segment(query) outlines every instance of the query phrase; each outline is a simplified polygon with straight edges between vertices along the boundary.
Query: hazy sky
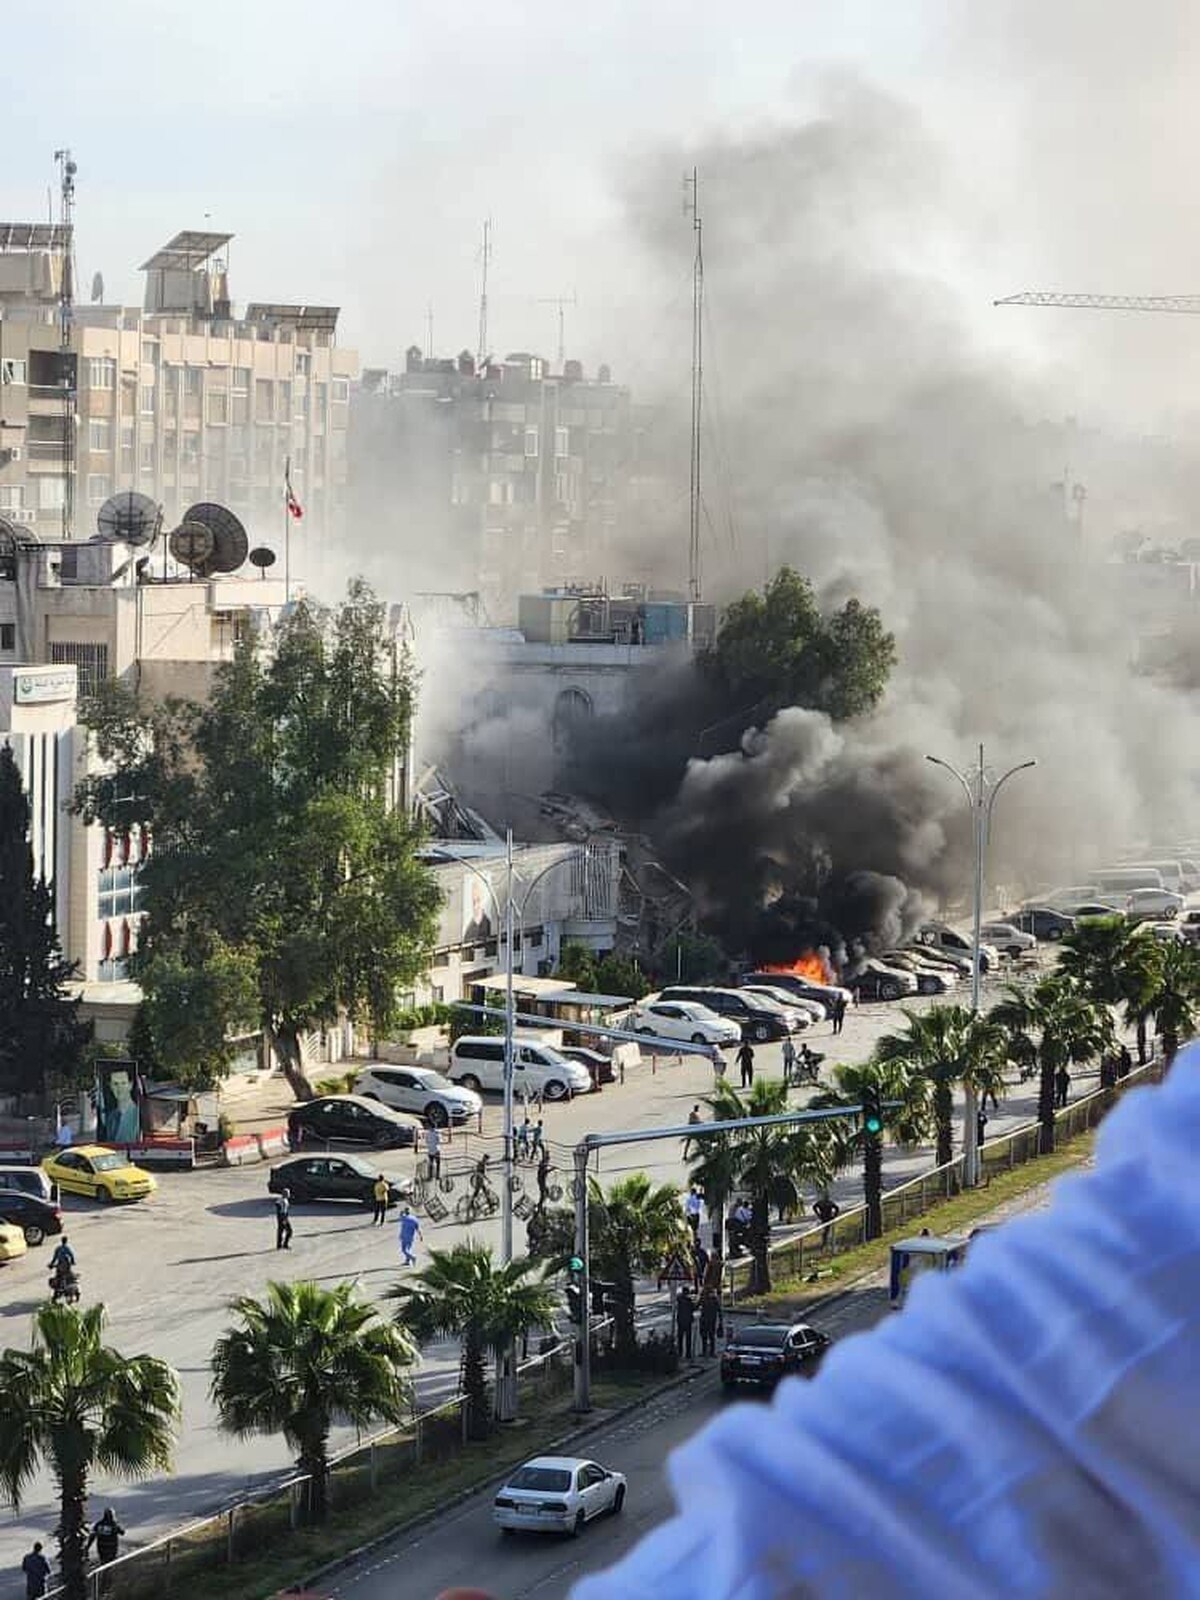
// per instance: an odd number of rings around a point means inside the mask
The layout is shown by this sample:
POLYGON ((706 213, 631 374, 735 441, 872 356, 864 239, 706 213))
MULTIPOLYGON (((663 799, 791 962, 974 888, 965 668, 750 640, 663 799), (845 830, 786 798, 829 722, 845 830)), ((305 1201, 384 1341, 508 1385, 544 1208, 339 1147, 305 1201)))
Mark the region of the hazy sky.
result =
MULTIPOLYGON (((1200 319, 1105 319, 991 311, 992 296, 1030 286, 1165 293, 1200 287, 1199 237, 1190 171, 1196 131, 1192 82, 1199 21, 1177 0, 1128 5, 1035 0, 741 0, 612 0, 583 8, 532 0, 348 0, 210 0, 189 8, 150 0, 62 1, 52 8, 6 6, 3 47, 5 158, 0 176, 0 213, 15 219, 45 216, 55 146, 69 143, 77 160, 80 281, 102 269, 110 299, 138 296, 137 264, 180 227, 232 230, 233 296, 342 304, 342 335, 371 364, 396 364, 407 342, 423 342, 430 301, 439 350, 475 345, 480 224, 494 219, 491 348, 555 350, 556 312, 539 298, 578 294, 567 314, 569 349, 635 380, 659 328, 673 330, 686 285, 688 238, 677 181, 662 184, 661 225, 679 228, 679 276, 648 273, 626 206, 645 164, 682 170, 691 148, 811 114, 815 86, 828 71, 855 73, 892 92, 926 125, 943 201, 909 230, 893 229, 877 248, 933 274, 977 322, 984 343, 1064 375, 1064 409, 1112 408, 1130 394, 1155 407, 1148 428, 1189 407, 1200 347, 1200 319)), ((722 195, 703 192, 710 238, 721 230, 722 195)))

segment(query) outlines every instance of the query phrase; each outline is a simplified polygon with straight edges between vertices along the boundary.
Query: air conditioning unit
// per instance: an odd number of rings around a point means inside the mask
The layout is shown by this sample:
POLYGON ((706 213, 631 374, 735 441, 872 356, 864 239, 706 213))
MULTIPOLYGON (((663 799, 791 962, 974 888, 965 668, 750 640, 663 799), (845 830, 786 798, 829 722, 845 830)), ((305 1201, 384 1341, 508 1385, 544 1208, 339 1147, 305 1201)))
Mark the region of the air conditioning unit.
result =
POLYGON ((9 446, 6 452, 10 463, 21 461, 23 454, 23 448, 20 446, 9 446))

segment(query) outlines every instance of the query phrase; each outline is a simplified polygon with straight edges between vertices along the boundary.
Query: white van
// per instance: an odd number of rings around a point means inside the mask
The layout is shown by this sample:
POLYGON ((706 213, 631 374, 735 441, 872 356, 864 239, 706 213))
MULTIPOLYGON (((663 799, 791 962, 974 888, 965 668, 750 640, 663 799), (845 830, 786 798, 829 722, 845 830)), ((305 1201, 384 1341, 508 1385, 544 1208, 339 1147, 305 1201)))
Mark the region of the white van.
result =
MULTIPOLYGON (((535 1040, 520 1038, 514 1040, 513 1091, 516 1097, 539 1094, 552 1101, 591 1091, 593 1087, 592 1078, 586 1067, 563 1056, 553 1048, 535 1040)), ((470 1090, 504 1091, 504 1039, 496 1035, 476 1036, 463 1035, 451 1047, 447 1075, 452 1082, 470 1090)))
POLYGON ((1126 865, 1148 871, 1157 871, 1161 879, 1161 886, 1170 892, 1177 894, 1185 894, 1189 891, 1186 873, 1180 860, 1176 859, 1159 860, 1131 863, 1126 865))
POLYGON ((1162 890, 1165 886, 1161 873, 1155 868, 1144 866, 1128 866, 1101 869, 1095 876, 1095 881, 1101 897, 1130 894, 1137 890, 1152 889, 1162 890))

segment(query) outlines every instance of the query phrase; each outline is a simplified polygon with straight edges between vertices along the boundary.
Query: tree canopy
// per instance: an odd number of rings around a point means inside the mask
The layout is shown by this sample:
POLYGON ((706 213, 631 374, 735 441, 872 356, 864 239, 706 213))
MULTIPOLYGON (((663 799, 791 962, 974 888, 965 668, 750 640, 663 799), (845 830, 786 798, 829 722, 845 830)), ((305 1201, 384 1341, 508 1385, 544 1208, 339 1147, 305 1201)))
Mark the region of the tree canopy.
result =
POLYGON ((75 970, 62 956, 54 923, 54 898, 51 886, 35 874, 33 855, 28 841, 30 808, 12 750, 7 742, 0 749, 0 1087, 11 1092, 43 1094, 49 1088, 70 1086, 79 1080, 90 1028, 77 1020, 77 1001, 69 998, 63 988, 75 970))
POLYGON ((203 1082, 228 1068, 235 1036, 258 1026, 275 1048, 297 1095, 310 1092, 300 1068, 300 1035, 346 1016, 383 1032, 395 1016, 398 997, 425 968, 440 898, 435 879, 415 854, 419 830, 393 799, 411 721, 412 673, 385 634, 383 606, 357 581, 332 612, 303 600, 280 622, 268 641, 248 636, 219 671, 208 703, 174 700, 146 705, 119 684, 107 684, 88 711, 98 750, 110 770, 84 782, 75 801, 88 819, 146 824, 154 844, 141 876, 146 921, 132 971, 146 994, 146 1022, 158 1059, 180 1078, 203 1082))
POLYGON ((713 650, 703 660, 704 668, 739 705, 760 719, 789 704, 822 710, 837 721, 870 711, 880 700, 897 657, 894 636, 884 629, 878 610, 852 598, 829 616, 822 615, 810 581, 784 565, 761 591, 748 591, 724 610, 713 650))

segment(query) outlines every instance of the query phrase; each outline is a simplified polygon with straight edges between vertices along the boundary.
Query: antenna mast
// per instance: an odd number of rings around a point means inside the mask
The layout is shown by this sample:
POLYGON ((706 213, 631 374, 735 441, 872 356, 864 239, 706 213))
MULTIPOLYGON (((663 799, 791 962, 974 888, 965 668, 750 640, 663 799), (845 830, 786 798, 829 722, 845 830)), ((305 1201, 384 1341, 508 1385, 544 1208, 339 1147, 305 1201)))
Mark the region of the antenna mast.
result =
POLYGON ((481 286, 479 311, 477 369, 482 367, 488 356, 488 282, 489 268, 492 251, 491 238, 492 219, 488 218, 483 225, 481 260, 481 286))
POLYGON ((59 303, 60 325, 60 380, 63 396, 63 443, 64 489, 62 509, 62 537, 66 540, 73 538, 73 520, 76 444, 77 376, 72 382, 70 361, 73 323, 73 284, 74 272, 73 249, 73 220, 76 165, 67 147, 55 151, 54 158, 60 173, 60 224, 62 229, 59 303))
POLYGON ((425 354, 427 359, 432 359, 434 352, 434 306, 432 300, 427 305, 426 322, 426 349, 425 354))
POLYGON ((694 166, 690 177, 684 176, 684 215, 692 217, 695 242, 693 277, 690 480, 689 507, 689 599, 699 601, 702 592, 700 564, 701 460, 703 375, 703 297, 704 289, 703 228, 698 199, 698 172, 694 166))
POLYGON ((552 305, 557 308, 558 326, 558 345, 557 349, 558 369, 561 374, 565 360, 565 308, 577 306, 577 295, 573 290, 570 297, 562 296, 539 298, 536 303, 544 305, 552 305))

